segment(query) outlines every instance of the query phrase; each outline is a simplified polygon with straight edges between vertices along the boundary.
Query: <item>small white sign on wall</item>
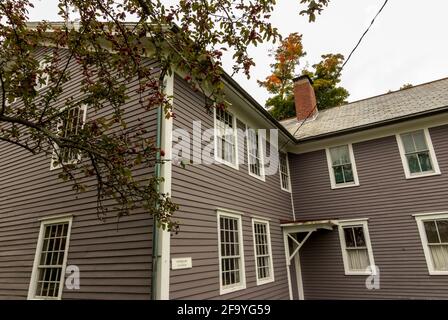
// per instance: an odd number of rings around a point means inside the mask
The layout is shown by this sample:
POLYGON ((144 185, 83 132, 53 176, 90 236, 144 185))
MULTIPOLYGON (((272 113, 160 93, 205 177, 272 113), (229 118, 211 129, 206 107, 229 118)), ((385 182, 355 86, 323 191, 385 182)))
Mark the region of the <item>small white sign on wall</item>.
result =
POLYGON ((172 270, 187 269, 192 268, 192 258, 190 257, 186 257, 182 258, 173 258, 172 261, 172 270))

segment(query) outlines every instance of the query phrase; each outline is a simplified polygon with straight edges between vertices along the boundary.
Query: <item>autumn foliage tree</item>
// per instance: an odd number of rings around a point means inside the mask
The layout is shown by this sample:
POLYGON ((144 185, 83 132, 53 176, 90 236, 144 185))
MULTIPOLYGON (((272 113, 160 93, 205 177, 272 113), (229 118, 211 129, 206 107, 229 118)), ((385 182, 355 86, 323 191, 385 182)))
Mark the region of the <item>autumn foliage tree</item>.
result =
MULTIPOLYGON (((74 192, 96 191, 97 197, 97 209, 100 217, 128 215, 136 208, 142 208, 155 217, 159 224, 171 230, 175 225, 171 217, 177 207, 172 201, 169 194, 161 194, 158 189, 161 179, 156 174, 144 178, 136 173, 159 166, 169 161, 148 133, 142 118, 130 123, 126 116, 130 95, 138 95, 138 106, 143 113, 158 107, 166 117, 172 116, 170 98, 164 92, 164 78, 175 70, 187 74, 185 78, 195 90, 201 90, 210 102, 207 107, 226 107, 223 92, 221 58, 225 49, 232 52, 235 72, 242 71, 248 75, 255 62, 248 52, 250 46, 278 39, 278 30, 269 22, 276 0, 207 0, 181 0, 169 7, 160 0, 59 0, 57 6, 46 9, 58 11, 61 23, 53 24, 44 21, 29 23, 28 12, 33 5, 31 0, 0 0, 0 143, 13 145, 39 157, 56 157, 55 162, 60 167, 59 178, 72 184, 74 192), (89 118, 80 130, 61 135, 57 129, 60 124, 68 121, 68 114, 83 104, 95 113, 95 117, 89 118), (63 149, 81 155, 81 161, 63 161, 67 153, 63 149), (131 92, 128 86, 129 82, 135 84, 131 92), (74 22, 74 13, 79 20, 74 22), (72 85, 76 75, 76 86, 72 85)), ((299 0, 307 5, 302 14, 312 17, 325 7, 329 1, 299 0)))
POLYGON ((332 54, 322 55, 322 60, 318 63, 312 66, 312 69, 302 68, 299 72, 300 61, 306 54, 303 48, 302 41, 302 36, 297 33, 293 33, 281 41, 273 56, 276 61, 271 65, 272 73, 263 81, 258 81, 259 85, 265 88, 272 96, 266 102, 266 106, 274 117, 279 120, 295 116, 295 111, 293 91, 293 78, 298 74, 307 74, 313 81, 313 87, 315 91, 317 103, 320 110, 329 108, 343 104, 346 100, 349 94, 347 90, 337 85, 341 80, 341 68, 344 58, 341 54, 332 54))
POLYGON ((341 68, 344 61, 344 56, 340 54, 327 54, 321 56, 322 60, 318 63, 312 66, 312 70, 303 69, 302 74, 307 74, 313 81, 313 87, 315 91, 317 103, 320 110, 326 109, 341 105, 347 102, 346 100, 350 93, 343 87, 339 86, 341 74, 341 68))

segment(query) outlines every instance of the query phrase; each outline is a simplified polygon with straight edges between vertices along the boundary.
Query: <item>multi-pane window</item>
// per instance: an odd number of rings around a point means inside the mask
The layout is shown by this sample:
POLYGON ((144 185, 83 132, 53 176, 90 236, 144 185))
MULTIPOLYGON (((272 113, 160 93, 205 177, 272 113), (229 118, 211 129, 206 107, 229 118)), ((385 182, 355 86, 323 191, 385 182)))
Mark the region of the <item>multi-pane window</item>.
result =
POLYGON ((71 223, 71 219, 66 219, 52 222, 46 222, 42 223, 41 228, 30 287, 29 294, 29 299, 60 299, 61 296, 66 264, 66 257, 68 249, 68 245, 71 223))
POLYGON ((365 221, 359 221, 361 222, 340 223, 340 232, 341 244, 346 274, 368 274, 373 270, 373 254, 372 256, 370 241, 368 237, 367 222, 365 221))
MULTIPOLYGON (((58 125, 58 133, 61 137, 65 138, 70 139, 76 138, 83 126, 85 122, 86 112, 86 106, 85 105, 81 106, 77 106, 70 108, 66 109, 61 115, 61 120, 58 125)), ((69 147, 64 147, 60 148, 57 146, 55 146, 52 162, 52 168, 59 168, 61 163, 66 164, 72 164, 78 162, 80 159, 80 153, 77 149, 69 147)))
POLYGON ((351 144, 347 145, 343 145, 327 149, 327 154, 328 164, 330 172, 331 183, 333 188, 337 187, 344 186, 358 185, 358 183, 355 164, 352 155, 352 148, 351 144))
POLYGON ((237 160, 236 127, 236 123, 235 119, 233 115, 227 111, 219 108, 215 108, 215 157, 220 161, 233 166, 237 166, 237 160))
POLYGON ((290 179, 289 168, 288 158, 287 154, 283 152, 279 152, 279 163, 280 177, 281 187, 282 189, 287 191, 291 191, 290 179))
POLYGON ((254 242, 255 250, 256 268, 257 284, 261 284, 273 281, 274 277, 273 272, 272 256, 270 239, 269 224, 266 222, 253 219, 253 226, 254 242))
POLYGON ((247 129, 248 151, 248 159, 249 173, 252 175, 264 179, 264 170, 262 158, 262 148, 261 137, 258 131, 251 129, 247 129))
POLYGON ((241 217, 230 214, 218 213, 219 227, 219 241, 220 245, 219 249, 220 257, 220 272, 221 294, 227 293, 232 291, 241 289, 245 287, 243 250, 241 228, 241 217))
POLYGON ((439 169, 435 157, 429 137, 429 132, 425 129, 397 135, 400 152, 402 157, 403 163, 407 177, 412 177, 438 173, 439 169))
POLYGON ((419 214, 415 215, 427 263, 430 274, 439 275, 439 274, 448 275, 448 213, 436 213, 434 214, 419 214))

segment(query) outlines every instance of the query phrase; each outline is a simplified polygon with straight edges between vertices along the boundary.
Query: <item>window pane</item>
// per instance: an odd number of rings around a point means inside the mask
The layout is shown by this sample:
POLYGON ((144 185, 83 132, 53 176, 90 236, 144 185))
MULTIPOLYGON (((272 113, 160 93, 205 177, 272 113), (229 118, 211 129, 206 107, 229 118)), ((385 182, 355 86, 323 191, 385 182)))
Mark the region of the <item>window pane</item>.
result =
POLYGON ((448 245, 431 245, 430 247, 432 259, 434 267, 435 270, 440 271, 444 271, 448 270, 448 245))
POLYGON ((367 249, 351 249, 347 250, 347 255, 349 264, 349 268, 350 270, 359 271, 365 271, 369 265, 369 262, 368 253, 367 249))
POLYGON ((423 172, 430 171, 434 170, 432 168, 431 160, 429 154, 429 152, 423 152, 418 154, 422 171, 423 172))
POLYGON ((439 243, 439 239, 437 233, 436 224, 435 226, 435 221, 425 221, 424 224, 425 229, 427 237, 428 243, 439 243))
POLYGON ((344 165, 343 168, 344 172, 345 182, 353 182, 354 180, 352 169, 352 168, 351 164, 347 164, 349 165, 344 165))
POLYGON ((359 227, 355 227, 353 228, 355 236, 356 246, 359 247, 365 247, 366 245, 364 236, 363 227, 361 226, 359 227))
POLYGON ((411 153, 416 151, 412 137, 413 136, 409 133, 407 134, 402 134, 401 137, 403 144, 405 152, 406 153, 411 153))
POLYGON ((406 157, 408 162, 410 173, 419 173, 421 172, 418 159, 416 154, 415 154, 406 155, 406 157))
POLYGON ((355 241, 353 233, 353 228, 349 227, 345 228, 343 228, 345 241, 347 249, 348 248, 354 248, 355 246, 355 241))
POLYGON ((332 163, 332 165, 338 165, 350 163, 350 161, 348 145, 343 145, 345 146, 333 147, 335 148, 330 148, 330 152, 332 163))
POLYGON ((421 131, 414 132, 412 135, 414 139, 415 146, 417 151, 427 150, 427 146, 423 130, 419 130, 421 131))
POLYGON ((440 239, 442 243, 448 243, 448 220, 438 220, 437 222, 438 232, 439 230, 440 239))
POLYGON ((338 166, 333 168, 334 169, 334 173, 335 179, 336 184, 340 183, 344 183, 345 182, 343 172, 343 168, 342 166, 338 166))

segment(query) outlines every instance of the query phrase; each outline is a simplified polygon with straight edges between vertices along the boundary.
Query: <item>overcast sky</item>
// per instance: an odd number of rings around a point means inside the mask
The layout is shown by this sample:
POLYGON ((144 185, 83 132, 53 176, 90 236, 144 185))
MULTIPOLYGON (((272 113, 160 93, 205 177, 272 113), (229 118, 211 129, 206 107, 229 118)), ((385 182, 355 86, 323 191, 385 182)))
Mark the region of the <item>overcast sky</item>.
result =
MULTIPOLYGON (((448 43, 447 39, 448 23, 448 0, 390 0, 342 73, 342 84, 350 93, 349 102, 398 89, 403 83, 419 84, 448 76, 448 43)), ((301 8, 298 0, 279 0, 273 18, 273 22, 284 36, 295 31, 303 34, 303 44, 307 55, 303 61, 311 65, 319 61, 322 54, 331 53, 342 53, 346 58, 382 4, 385 0, 331 0, 329 5, 314 23, 308 23, 308 19, 299 15, 301 8)), ((258 86, 256 80, 263 80, 269 73, 269 65, 272 61, 268 54, 273 45, 267 44, 250 50, 257 64, 249 80, 242 75, 236 75, 235 79, 262 105, 269 96, 264 89, 258 86)), ((58 20, 56 6, 57 0, 34 0, 35 7, 30 13, 30 20, 58 20)), ((226 59, 225 64, 226 71, 231 71, 231 63, 226 59)))

